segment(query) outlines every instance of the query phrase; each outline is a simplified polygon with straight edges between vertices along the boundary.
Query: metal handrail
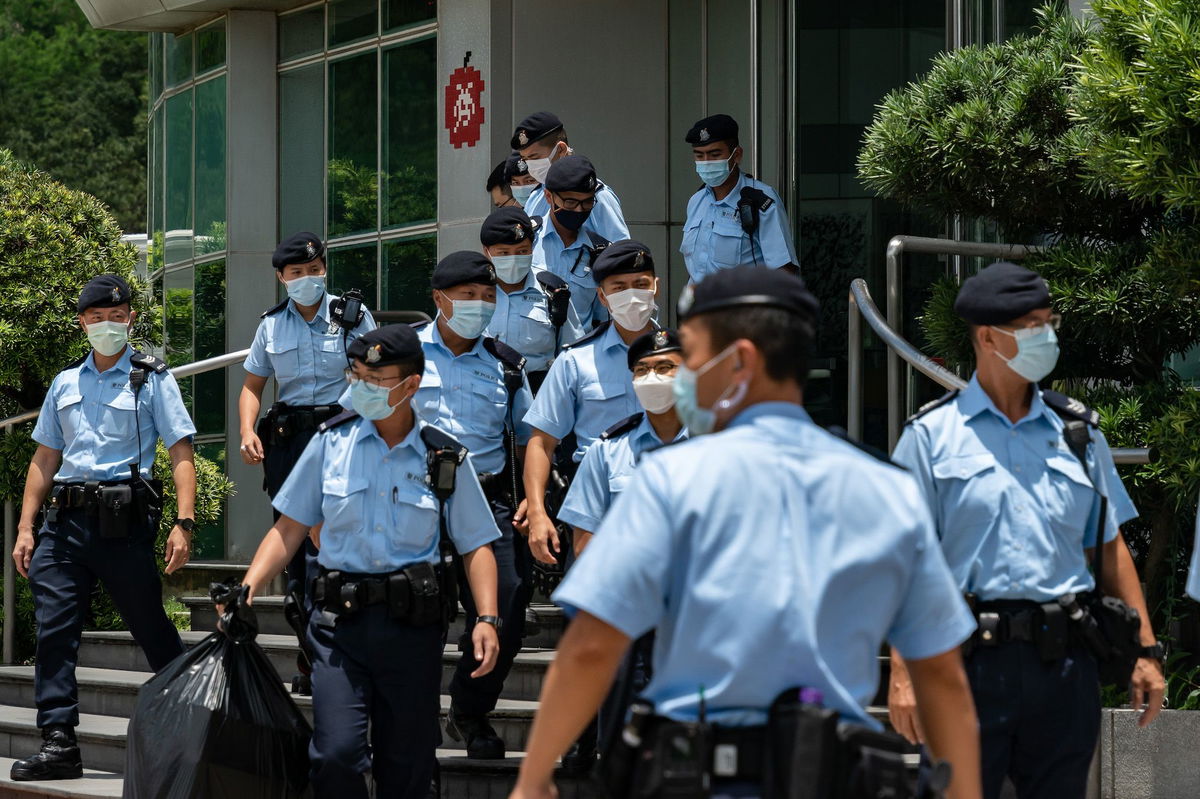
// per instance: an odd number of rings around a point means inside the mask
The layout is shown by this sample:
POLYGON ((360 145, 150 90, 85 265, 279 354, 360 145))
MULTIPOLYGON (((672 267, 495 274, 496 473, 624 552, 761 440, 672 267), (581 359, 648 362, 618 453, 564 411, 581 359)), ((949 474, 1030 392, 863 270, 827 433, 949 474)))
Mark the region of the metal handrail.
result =
MULTIPOLYGON (((849 294, 848 361, 848 431, 853 438, 860 439, 863 431, 862 402, 862 318, 887 346, 889 354, 893 354, 948 390, 960 390, 966 387, 966 381, 922 353, 898 333, 885 321, 871 296, 865 279, 857 278, 852 281, 849 294)), ((1157 460, 1157 453, 1151 448, 1113 448, 1111 452, 1115 464, 1145 464, 1157 460)), ((889 408, 899 403, 897 395, 890 395, 889 408)), ((889 449, 894 448, 896 442, 889 442, 889 449)))
MULTIPOLYGON (((16 568, 11 554, 15 547, 16 527, 16 514, 13 499, 8 497, 4 504, 4 552, 0 554, 4 561, 3 574, 3 613, 4 617, 0 653, 4 664, 13 664, 15 655, 15 625, 16 568)), ((172 373, 178 378, 214 371, 242 362, 249 354, 249 348, 172 368, 172 373)), ((40 413, 40 409, 33 409, 0 420, 0 426, 5 436, 11 433, 16 425, 36 419, 40 413)))

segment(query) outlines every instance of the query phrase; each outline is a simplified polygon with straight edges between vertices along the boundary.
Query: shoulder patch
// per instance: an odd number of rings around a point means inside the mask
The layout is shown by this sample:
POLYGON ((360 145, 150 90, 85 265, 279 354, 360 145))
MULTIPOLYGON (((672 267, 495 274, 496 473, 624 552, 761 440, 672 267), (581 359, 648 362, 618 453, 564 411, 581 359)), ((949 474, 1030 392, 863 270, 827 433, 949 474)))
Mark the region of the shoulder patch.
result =
POLYGON ((345 410, 320 424, 317 432, 324 433, 360 417, 354 410, 345 410))
POLYGON ((166 362, 150 354, 141 352, 135 352, 131 357, 131 363, 141 368, 161 374, 168 370, 168 366, 166 362))
POLYGON ((764 191, 752 186, 744 186, 740 192, 740 199, 745 202, 756 208, 761 212, 765 212, 774 204, 774 200, 769 197, 764 191))
POLYGON ((590 230, 587 232, 588 238, 591 243, 591 248, 593 255, 597 254, 611 244, 611 242, 602 236, 590 230))
POLYGON ((1077 419, 1084 422, 1095 429, 1100 427, 1100 416, 1098 412, 1079 401, 1053 390, 1042 390, 1043 401, 1061 417, 1071 419, 1077 419))
POLYGON ((825 428, 826 432, 847 443, 864 453, 882 462, 903 470, 905 468, 892 461, 888 455, 880 449, 856 440, 850 437, 847 430, 839 426, 832 426, 825 428))
POLYGON ((452 450, 456 452, 459 464, 463 462, 469 450, 450 434, 432 425, 425 424, 420 430, 420 437, 427 448, 431 450, 452 450))
POLYGON ((934 410, 947 404, 955 399, 959 395, 960 391, 956 389, 947 393, 941 397, 923 405, 918 411, 906 420, 906 425, 915 421, 934 410))
POLYGON ((644 417, 644 412, 638 412, 620 421, 606 429, 599 437, 602 440, 610 440, 616 438, 629 432, 636 428, 641 422, 644 417))
POLYGON ((494 357, 510 369, 516 371, 523 370, 527 360, 517 351, 503 342, 491 337, 485 337, 483 341, 484 348, 494 357))
POLYGON ((569 344, 563 346, 563 350, 565 351, 594 340, 601 336, 608 328, 612 321, 605 321, 582 336, 569 344))
POLYGON ((260 316, 261 319, 275 314, 285 309, 291 298, 286 298, 274 306, 263 312, 260 316))

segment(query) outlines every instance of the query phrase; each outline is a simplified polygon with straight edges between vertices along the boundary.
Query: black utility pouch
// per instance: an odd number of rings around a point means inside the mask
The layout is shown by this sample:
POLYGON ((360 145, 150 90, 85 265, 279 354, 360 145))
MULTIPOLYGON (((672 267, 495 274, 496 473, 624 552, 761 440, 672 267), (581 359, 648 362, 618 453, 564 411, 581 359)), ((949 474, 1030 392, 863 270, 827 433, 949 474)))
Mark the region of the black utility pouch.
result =
POLYGON ((97 491, 100 537, 106 539, 128 538, 130 531, 130 526, 135 511, 133 487, 127 484, 109 486, 101 486, 97 491))
POLYGON ((859 725, 844 723, 839 727, 838 734, 841 740, 842 764, 836 792, 830 795, 839 799, 915 799, 915 784, 906 767, 904 756, 912 747, 899 734, 878 732, 859 725))
POLYGON ((424 626, 441 623, 443 619, 443 610, 437 572, 433 565, 427 562, 407 566, 401 571, 409 583, 411 598, 409 621, 413 626, 424 626))
POLYGON ((412 592, 408 576, 403 572, 391 574, 387 578, 387 596, 388 616, 393 619, 407 622, 412 608, 412 592))
POLYGON ((1070 639, 1069 620, 1064 608, 1057 602, 1041 604, 1041 623, 1035 630, 1034 635, 1040 658, 1044 662, 1060 660, 1067 656, 1070 639))
POLYGON ((779 696, 769 710, 767 726, 767 756, 764 765, 764 799, 822 799, 833 795, 838 757, 838 716, 836 711, 800 702, 797 689, 790 689, 779 696))
POLYGON ((713 733, 711 725, 697 722, 684 722, 662 719, 655 725, 651 743, 652 756, 638 764, 633 783, 633 796, 649 799, 709 799, 711 787, 710 765, 712 761, 713 733))

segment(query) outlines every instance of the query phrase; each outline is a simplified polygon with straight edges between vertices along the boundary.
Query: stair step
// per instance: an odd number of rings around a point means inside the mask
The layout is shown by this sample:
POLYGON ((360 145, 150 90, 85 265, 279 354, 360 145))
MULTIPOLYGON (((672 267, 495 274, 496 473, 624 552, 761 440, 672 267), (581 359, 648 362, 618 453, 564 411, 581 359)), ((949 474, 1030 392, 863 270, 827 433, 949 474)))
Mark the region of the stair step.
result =
MULTIPOLYGON (((141 649, 127 631, 106 632, 84 632, 79 657, 79 665, 85 667, 149 672, 150 668, 141 649)), ((553 660, 553 650, 525 650, 518 653, 500 698, 522 700, 534 700, 538 698, 546 669, 553 660)), ((272 635, 260 634, 256 639, 282 680, 289 684, 296 671, 296 655, 300 647, 294 635, 272 635)), ((448 644, 443 657, 443 672, 442 691, 448 690, 449 682, 462 655, 455 640, 448 644)), ((212 633, 201 631, 186 631, 181 633, 185 646, 193 646, 212 633)))
POLYGON ((31 799, 35 797, 53 797, 57 799, 109 799, 122 796, 123 776, 118 773, 96 770, 85 767, 83 779, 30 782, 15 782, 9 776, 13 763, 20 758, 0 757, 0 799, 31 799))
MULTIPOLYGON (((119 717, 81 713, 79 726, 75 730, 85 764, 91 768, 109 772, 120 772, 124 770, 126 731, 129 720, 119 717)), ((36 711, 30 701, 27 706, 0 705, 0 757, 23 758, 37 752, 42 744, 41 734, 36 724, 36 711)))

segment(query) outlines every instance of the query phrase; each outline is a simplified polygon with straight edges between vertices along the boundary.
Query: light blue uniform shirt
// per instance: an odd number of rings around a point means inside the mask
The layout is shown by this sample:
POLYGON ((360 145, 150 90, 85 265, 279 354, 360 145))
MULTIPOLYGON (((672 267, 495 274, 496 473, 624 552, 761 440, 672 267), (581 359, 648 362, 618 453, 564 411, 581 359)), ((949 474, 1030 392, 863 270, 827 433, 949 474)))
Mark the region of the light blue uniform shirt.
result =
POLYGON ((561 341, 556 341, 556 331, 550 321, 548 297, 537 280, 537 274, 546 271, 535 266, 527 276, 521 287, 510 294, 497 285, 495 312, 484 334, 493 337, 521 353, 526 359, 526 372, 539 372, 548 369, 556 354, 557 347, 571 342, 582 328, 572 305, 568 311, 568 318, 562 329, 561 341))
MULTIPOLYGON (((892 458, 912 472, 931 509, 942 548, 960 589, 984 600, 1021 599, 1047 603, 1066 593, 1087 591, 1095 587, 1083 548, 1094 546, 1100 503, 1087 475, 1063 438, 1064 421, 1045 402, 1036 386, 1029 413, 1015 425, 999 411, 974 377, 958 397, 912 421, 905 429, 892 458)), ((1088 428, 1093 442, 1088 448, 1089 471, 1109 500, 1103 541, 1113 541, 1121 524, 1138 515, 1118 476, 1106 441, 1101 431, 1088 428)))
POLYGON ((783 690, 801 685, 821 690, 825 706, 873 727, 864 707, 875 697, 879 676, 878 655, 885 638, 910 660, 926 659, 954 649, 974 630, 974 623, 941 554, 918 486, 901 470, 870 457, 817 427, 799 405, 763 402, 739 413, 725 430, 644 455, 629 488, 621 494, 593 539, 552 598, 570 612, 584 610, 634 639, 655 627, 654 676, 644 692, 660 713, 676 719, 695 720, 702 688, 710 721, 733 726, 764 724, 768 707, 783 690))
MULTIPOLYGON (((427 485, 427 449, 418 432, 425 424, 418 419, 409 435, 390 450, 372 422, 358 417, 327 432, 314 435, 276 497, 273 505, 279 512, 309 527, 323 522, 319 563, 326 568, 366 574, 389 573, 416 562, 439 562, 439 533, 438 501, 427 485)), ((450 538, 459 553, 468 553, 501 537, 477 479, 470 455, 458 469, 455 490, 445 505, 450 538)))
POLYGON ((774 189, 742 172, 732 191, 723 200, 717 201, 712 189, 705 185, 689 199, 680 250, 692 281, 696 282, 712 272, 741 265, 760 265, 775 268, 798 263, 787 213, 774 189), (760 212, 758 229, 753 239, 742 228, 737 209, 743 187, 757 188, 774 201, 768 209, 760 212))
POLYGON ((544 432, 561 441, 573 431, 578 443, 572 460, 580 462, 588 448, 606 428, 642 409, 633 390, 631 373, 627 364, 628 347, 617 331, 616 326, 610 323, 603 331, 584 342, 568 348, 553 363, 524 421, 530 427, 544 432))
MULTIPOLYGON (((611 242, 630 238, 629 232, 618 197, 605 183, 596 194, 596 203, 583 226, 583 231, 591 231, 611 242)), ((550 224, 550 205, 545 198, 543 186, 538 185, 530 195, 525 205, 525 211, 530 217, 541 216, 545 224, 550 224)))
MULTIPOLYGON (((121 481, 131 478, 129 464, 139 461, 138 428, 135 424, 135 398, 129 382, 132 351, 128 346, 113 367, 102 373, 97 372, 93 351, 86 359, 56 375, 46 395, 32 437, 37 443, 62 452, 62 462, 54 479, 58 481, 121 481)), ((195 435, 196 429, 183 402, 176 380, 169 372, 158 374, 149 369, 146 381, 138 392, 136 420, 140 425, 141 442, 140 461, 142 476, 149 478, 154 460, 156 441, 160 437, 168 448, 181 440, 195 435)))
MULTIPOLYGON (((501 362, 485 349, 483 336, 477 339, 472 349, 457 357, 446 346, 435 321, 422 327, 418 332, 425 356, 425 367, 421 383, 414 399, 414 408, 422 420, 452 434, 471 452, 474 463, 480 473, 496 473, 503 470, 506 458, 503 443, 508 404, 501 362)), ((518 445, 527 443, 530 433, 528 426, 521 422, 533 402, 527 379, 523 373, 521 389, 514 396, 513 417, 518 445)))
POLYGON ((534 245, 532 267, 537 270, 547 270, 566 281, 570 290, 570 300, 572 313, 562 331, 562 343, 571 343, 592 330, 595 325, 609 319, 607 310, 600 301, 592 274, 590 248, 592 244, 585 231, 581 231, 574 243, 566 246, 554 225, 546 221, 538 231, 534 245))
MULTIPOLYGON (((295 406, 335 404, 345 388, 344 371, 348 365, 341 329, 330 325, 329 306, 333 299, 327 291, 312 321, 306 322, 290 299, 284 309, 264 317, 259 324, 244 366, 246 371, 261 377, 274 376, 277 384, 277 400, 295 406)), ((368 310, 361 323, 347 335, 347 342, 375 329, 377 324, 368 310)))
MULTIPOLYGON (((588 532, 599 530, 601 521, 615 500, 628 486, 635 468, 644 452, 671 442, 662 442, 655 431, 645 414, 634 429, 616 437, 599 439, 588 449, 572 482, 558 515, 558 520, 588 532)), ((682 441, 688 437, 687 429, 682 427, 674 442, 682 441)))
POLYGON ((1196 528, 1196 536, 1186 589, 1187 594, 1198 601, 1200 601, 1200 516, 1198 514, 1196 528))

